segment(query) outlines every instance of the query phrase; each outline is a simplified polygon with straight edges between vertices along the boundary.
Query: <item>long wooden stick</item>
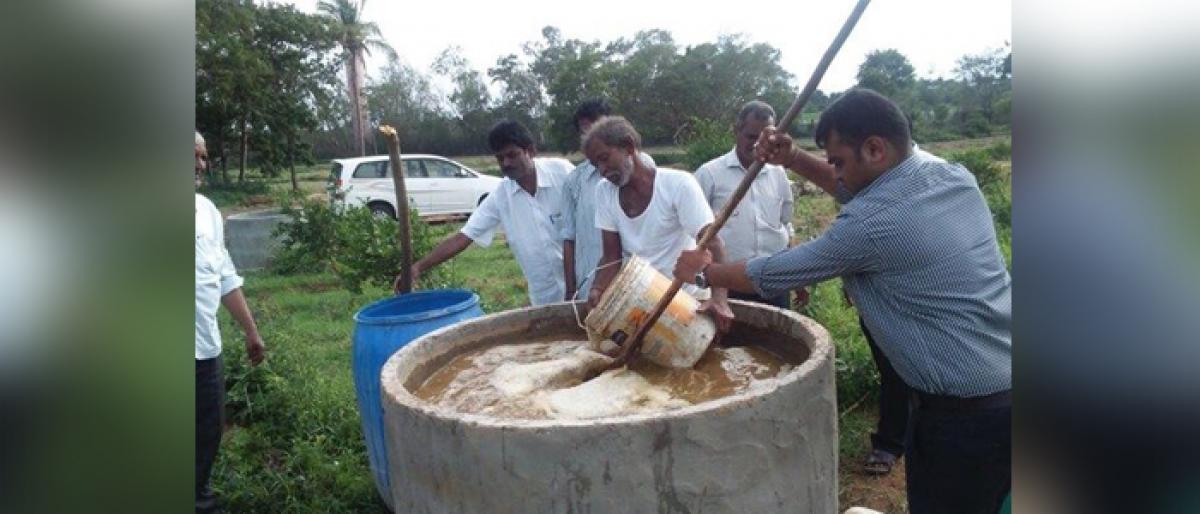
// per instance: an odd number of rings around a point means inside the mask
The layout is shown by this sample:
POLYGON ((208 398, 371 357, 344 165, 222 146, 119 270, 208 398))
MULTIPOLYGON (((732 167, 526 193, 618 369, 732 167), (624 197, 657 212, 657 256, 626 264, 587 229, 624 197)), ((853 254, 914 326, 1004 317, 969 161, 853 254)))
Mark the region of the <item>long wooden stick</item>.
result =
MULTIPOLYGON (((870 0, 859 0, 849 17, 824 55, 804 88, 777 125, 781 131, 785 131, 799 114, 812 96, 832 61, 851 32, 867 6, 870 0)), ((676 278, 648 316, 624 345, 621 353, 609 369, 626 365, 637 356, 646 335, 657 321, 683 285, 682 281, 676 278)), ((764 165, 756 159, 751 165, 738 187, 697 244, 701 248, 705 247, 724 225, 733 211, 744 197, 764 165)))
POLYGON ((387 144, 392 175, 396 198, 398 229, 398 237, 401 250, 401 262, 399 294, 410 293, 413 285, 410 271, 412 264, 412 249, 409 205, 401 157, 399 137, 396 130, 392 126, 383 125, 379 129, 384 136, 387 144))

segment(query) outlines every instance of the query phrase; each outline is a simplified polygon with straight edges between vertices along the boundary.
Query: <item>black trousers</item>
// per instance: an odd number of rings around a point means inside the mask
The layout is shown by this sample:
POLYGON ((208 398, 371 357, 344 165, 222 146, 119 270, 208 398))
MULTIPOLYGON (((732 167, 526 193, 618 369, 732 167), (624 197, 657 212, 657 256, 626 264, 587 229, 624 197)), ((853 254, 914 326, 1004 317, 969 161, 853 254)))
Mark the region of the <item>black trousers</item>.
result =
POLYGON ((904 454, 906 435, 909 423, 909 402, 910 388, 899 376, 888 359, 878 347, 869 331, 860 318, 860 326, 867 340, 880 376, 880 390, 878 406, 879 416, 876 431, 871 434, 872 449, 886 452, 898 457, 904 454))
POLYGON ((789 297, 787 292, 773 298, 765 298, 753 293, 744 293, 729 291, 728 296, 732 299, 754 302, 767 305, 771 305, 788 311, 791 307, 789 297))
POLYGON ((214 506, 215 502, 208 488, 208 484, 214 462, 216 458, 221 440, 223 427, 224 395, 224 387, 221 356, 212 359, 196 360, 196 436, 195 481, 196 506, 198 512, 205 511, 214 506))
POLYGON ((1011 403, 969 408, 950 408, 927 405, 915 392, 912 396, 911 425, 905 461, 909 509, 912 514, 997 514, 1011 487, 1011 403))

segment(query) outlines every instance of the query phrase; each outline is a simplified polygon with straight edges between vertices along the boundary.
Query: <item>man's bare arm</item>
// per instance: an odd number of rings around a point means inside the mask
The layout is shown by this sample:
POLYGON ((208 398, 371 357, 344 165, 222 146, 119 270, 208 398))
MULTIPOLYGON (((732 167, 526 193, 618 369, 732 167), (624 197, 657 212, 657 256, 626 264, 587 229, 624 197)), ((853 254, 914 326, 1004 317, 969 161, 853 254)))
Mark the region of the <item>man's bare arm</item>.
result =
POLYGON ((246 301, 240 286, 221 297, 221 302, 229 311, 231 315, 244 332, 247 355, 253 365, 259 364, 265 356, 265 345, 259 334, 256 323, 246 301))
MULTIPOLYGON (((461 232, 457 232, 444 240, 427 255, 413 264, 409 271, 414 287, 417 283, 421 274, 452 258, 470 246, 472 240, 461 232)), ((399 293, 400 277, 398 274, 393 288, 399 293)), ((406 270, 401 270, 402 274, 406 270)))
POLYGON ((599 267, 593 280, 593 284, 588 296, 589 307, 595 307, 601 297, 620 270, 619 263, 622 259, 622 248, 619 233, 601 230, 603 251, 599 267))

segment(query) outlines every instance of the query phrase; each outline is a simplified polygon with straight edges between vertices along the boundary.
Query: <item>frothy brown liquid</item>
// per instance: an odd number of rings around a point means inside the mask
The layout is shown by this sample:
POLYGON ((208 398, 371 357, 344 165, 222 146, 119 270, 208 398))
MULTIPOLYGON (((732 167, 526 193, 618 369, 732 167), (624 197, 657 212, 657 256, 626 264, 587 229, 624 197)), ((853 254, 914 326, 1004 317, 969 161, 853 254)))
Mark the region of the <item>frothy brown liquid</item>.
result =
POLYGON ((768 351, 752 346, 710 349, 694 368, 676 369, 663 368, 641 359, 628 371, 606 373, 592 383, 581 385, 584 372, 570 367, 577 366, 578 350, 587 343, 582 341, 552 341, 487 347, 460 354, 429 376, 415 392, 416 396, 428 402, 460 412, 520 419, 544 419, 563 417, 554 407, 565 401, 573 402, 571 416, 585 417, 671 409, 725 397, 745 391, 757 383, 773 379, 791 366, 768 351), (600 394, 578 394, 568 397, 557 393, 569 393, 574 386, 585 387, 595 386, 600 394), (543 377, 548 369, 569 371, 555 374, 552 379, 542 382, 520 374, 543 377), (581 402, 596 403, 595 415, 581 415, 576 412, 589 412, 589 405, 573 405, 581 402), (611 406, 614 398, 628 401, 627 405, 611 406))

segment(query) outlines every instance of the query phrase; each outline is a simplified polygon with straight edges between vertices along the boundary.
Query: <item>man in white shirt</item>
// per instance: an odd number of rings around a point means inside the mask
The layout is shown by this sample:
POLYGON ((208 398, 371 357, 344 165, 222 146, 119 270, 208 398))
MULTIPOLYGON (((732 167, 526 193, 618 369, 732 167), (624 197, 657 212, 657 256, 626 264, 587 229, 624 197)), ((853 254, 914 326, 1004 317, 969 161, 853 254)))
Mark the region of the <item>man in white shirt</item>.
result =
POLYGON ((572 166, 566 159, 535 159, 536 147, 529 131, 517 122, 505 120, 496 124, 489 132, 488 143, 500 166, 505 178, 471 215, 462 229, 444 240, 427 255, 412 265, 410 272, 415 285, 422 273, 452 258, 474 243, 485 247, 490 245, 496 229, 502 226, 509 245, 526 278, 530 303, 535 306, 562 301, 565 294, 562 257, 559 235, 562 222, 562 190, 572 166))
MULTIPOLYGON (((208 512, 217 510, 217 500, 208 487, 208 482, 222 436, 224 384, 222 374, 221 341, 217 319, 217 309, 223 304, 244 332, 247 355, 254 366, 264 359, 265 346, 241 290, 243 280, 238 274, 224 245, 223 234, 223 220, 220 213, 211 201, 197 193, 195 197, 195 221, 196 303, 195 326, 196 392, 196 420, 195 499, 197 512, 208 512)), ((195 180, 198 188, 206 168, 207 154, 203 137, 197 132, 195 138, 195 180)))
MULTIPOLYGON (((592 126, 583 138, 585 153, 607 181, 597 184, 595 222, 601 233, 603 244, 602 268, 597 274, 588 298, 590 305, 594 306, 618 272, 618 265, 604 266, 621 260, 628 255, 635 254, 647 260, 658 271, 668 277, 672 276, 676 261, 683 250, 695 249, 697 241, 715 218, 692 175, 682 171, 656 167, 640 156, 641 137, 625 118, 617 116, 603 117, 592 126)), ((727 290, 713 287, 710 299, 703 303, 702 310, 712 314, 721 332, 729 331, 734 316, 727 303, 727 290)), ((706 247, 718 259, 725 259, 720 237, 714 237, 706 247)), ((692 292, 708 287, 702 271, 696 275, 696 284, 684 285, 692 292)))
MULTIPOLYGON (((744 197, 732 213, 719 234, 723 241, 727 258, 730 262, 743 261, 758 257, 772 255, 789 247, 792 231, 793 199, 787 173, 780 165, 767 164, 762 168, 744 197)), ((736 144, 731 151, 704 164, 693 174, 713 212, 718 212, 727 204, 745 176, 747 169, 754 161, 754 146, 763 128, 774 124, 775 113, 772 107, 764 102, 755 100, 745 104, 738 113, 733 129, 736 144)), ((787 293, 765 299, 755 294, 730 292, 730 298, 752 301, 789 309, 790 305, 787 293)))

